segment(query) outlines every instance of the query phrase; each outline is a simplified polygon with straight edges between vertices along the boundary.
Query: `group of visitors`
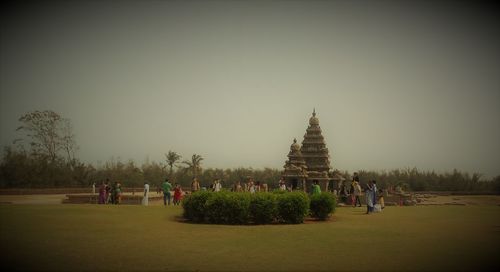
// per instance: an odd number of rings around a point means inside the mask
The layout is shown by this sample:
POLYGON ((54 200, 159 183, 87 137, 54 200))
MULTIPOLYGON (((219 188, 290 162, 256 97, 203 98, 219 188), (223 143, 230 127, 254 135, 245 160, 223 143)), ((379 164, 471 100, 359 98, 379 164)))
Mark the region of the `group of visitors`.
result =
POLYGON ((367 214, 374 212, 379 212, 383 209, 385 204, 384 199, 383 190, 377 188, 377 182, 374 180, 369 180, 365 187, 361 186, 358 174, 355 172, 353 176, 352 180, 350 184, 343 182, 339 187, 338 195, 336 190, 334 190, 334 194, 337 194, 339 198, 341 203, 351 204, 353 207, 362 206, 360 197, 364 192, 367 208, 367 214))
MULTIPOLYGON (((111 185, 109 179, 105 179, 99 187, 99 195, 98 204, 121 204, 123 192, 120 182, 116 181, 111 185)), ((384 208, 384 200, 382 190, 378 190, 376 180, 370 180, 366 186, 364 191, 367 207, 367 214, 380 211, 384 208)), ((348 198, 353 207, 362 206, 360 197, 363 193, 358 174, 354 173, 349 190, 344 182, 340 188, 339 195, 341 202, 348 203, 348 198)), ((176 183, 172 185, 167 177, 161 186, 162 187, 158 187, 163 194, 163 202, 165 206, 173 203, 173 205, 180 205, 184 195, 185 194, 180 184, 176 183)), ((234 192, 248 192, 252 193, 263 192, 267 192, 268 188, 267 184, 261 184, 258 180, 256 183, 253 179, 249 178, 247 182, 242 185, 240 181, 236 182, 230 190, 234 192)), ((150 186, 148 182, 145 182, 142 203, 145 206, 149 205, 149 196, 150 186)), ((222 190, 222 184, 220 179, 214 179, 208 190, 218 192, 222 190)), ((193 178, 191 185, 191 192, 194 192, 208 189, 205 187, 201 187, 197 178, 193 178)), ((321 189, 316 179, 311 186, 311 194, 321 194, 321 189)), ((279 190, 285 191, 291 189, 286 186, 284 179, 280 179, 279 184, 279 190)))
MULTIPOLYGON (((253 179, 248 179, 248 181, 242 185, 240 181, 235 182, 229 191, 236 192, 248 192, 252 193, 261 192, 268 192, 268 185, 265 183, 261 184, 258 180, 256 183, 253 179)), ((223 188, 222 184, 220 179, 214 179, 212 183, 208 188, 209 191, 220 192, 223 188)), ((207 187, 201 187, 199 181, 194 177, 191 186, 191 192, 195 192, 201 190, 207 190, 207 187)))
POLYGON ((174 187, 169 181, 167 177, 162 185, 163 197, 164 206, 171 204, 172 196, 171 192, 173 188, 174 193, 173 196, 173 205, 180 205, 181 202, 184 195, 184 193, 180 184, 176 183, 175 183, 174 187))
POLYGON ((111 185, 108 184, 110 183, 109 179, 105 179, 107 180, 103 181, 99 188, 99 196, 98 203, 101 204, 120 204, 121 202, 123 192, 121 187, 121 183, 117 181, 116 181, 111 185))
POLYGON ((236 182, 231 190, 235 192, 249 192, 253 194, 259 192, 267 192, 268 190, 268 186, 266 183, 262 183, 259 181, 254 181, 254 180, 250 178, 247 182, 242 185, 244 186, 242 186, 240 181, 236 182))

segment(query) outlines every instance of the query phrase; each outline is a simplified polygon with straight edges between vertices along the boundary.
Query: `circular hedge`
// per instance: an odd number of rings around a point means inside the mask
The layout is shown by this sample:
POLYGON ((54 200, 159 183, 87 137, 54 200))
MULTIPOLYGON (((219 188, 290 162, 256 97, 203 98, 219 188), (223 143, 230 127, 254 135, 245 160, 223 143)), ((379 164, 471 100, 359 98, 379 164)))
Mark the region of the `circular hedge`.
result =
POLYGON ((310 215, 321 220, 325 220, 335 209, 335 198, 329 193, 323 193, 309 197, 308 195, 301 191, 289 192, 261 192, 253 194, 247 193, 238 193, 225 191, 219 192, 199 191, 183 198, 182 205, 184 210, 183 217, 190 221, 200 223, 223 224, 268 224, 276 222, 291 224, 298 224, 303 222, 306 216, 310 215))

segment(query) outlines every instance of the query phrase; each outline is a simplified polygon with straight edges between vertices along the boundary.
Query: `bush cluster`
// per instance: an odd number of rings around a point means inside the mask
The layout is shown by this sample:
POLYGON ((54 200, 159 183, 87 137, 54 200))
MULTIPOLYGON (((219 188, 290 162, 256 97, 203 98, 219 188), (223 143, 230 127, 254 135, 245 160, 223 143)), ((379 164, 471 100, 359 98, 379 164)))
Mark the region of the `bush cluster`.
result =
POLYGON ((220 192, 199 191, 185 197, 182 203, 184 210, 183 216, 188 220, 199 223, 203 222, 215 224, 269 224, 275 222, 291 224, 298 224, 303 222, 306 216, 310 215, 323 220, 327 218, 330 213, 334 211, 335 200, 330 194, 326 193, 309 198, 304 192, 268 193, 263 192, 254 194, 246 193, 236 193, 224 191, 220 192))

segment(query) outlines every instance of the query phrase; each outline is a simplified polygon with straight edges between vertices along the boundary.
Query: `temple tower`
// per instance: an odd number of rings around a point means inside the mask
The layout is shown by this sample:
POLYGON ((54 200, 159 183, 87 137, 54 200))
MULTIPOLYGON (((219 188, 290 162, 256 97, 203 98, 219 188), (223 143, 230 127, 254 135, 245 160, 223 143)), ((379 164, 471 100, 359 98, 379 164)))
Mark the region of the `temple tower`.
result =
POLYGON ((287 184, 295 190, 296 189, 304 190, 306 182, 307 176, 307 168, 306 163, 301 153, 300 146, 295 138, 293 143, 290 147, 290 151, 288 155, 288 159, 285 163, 284 168, 283 177, 287 184))
POLYGON ((305 185, 306 191, 309 191, 313 182, 318 181, 323 191, 327 191, 330 178, 330 159, 329 152, 322 135, 322 131, 319 125, 319 119, 316 117, 315 108, 309 120, 309 125, 304 136, 300 150, 307 167, 307 177, 305 185))

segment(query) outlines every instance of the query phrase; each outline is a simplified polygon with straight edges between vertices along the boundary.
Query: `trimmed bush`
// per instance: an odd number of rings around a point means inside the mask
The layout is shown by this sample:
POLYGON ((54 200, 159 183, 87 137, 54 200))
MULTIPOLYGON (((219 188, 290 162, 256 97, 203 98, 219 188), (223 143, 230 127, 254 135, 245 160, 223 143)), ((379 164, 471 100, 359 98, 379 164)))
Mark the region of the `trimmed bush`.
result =
POLYGON ((305 217, 308 213, 309 207, 309 199, 304 192, 294 191, 296 192, 292 192, 278 195, 277 199, 278 219, 282 222, 287 223, 298 224, 303 222, 305 217))
POLYGON ((261 193, 257 193, 251 196, 250 200, 249 213, 251 221, 257 224, 267 224, 272 223, 277 216, 277 202, 276 195, 272 193, 267 193, 263 192, 261 193))
POLYGON ((329 215, 335 211, 336 203, 336 199, 331 193, 324 192, 320 194, 315 194, 310 197, 310 212, 311 216, 320 220, 326 220, 329 216, 329 215))
POLYGON ((210 198, 213 193, 208 191, 198 191, 184 197, 182 201, 183 211, 184 209, 183 218, 196 222, 201 222, 205 221, 206 215, 206 201, 210 198))
POLYGON ((321 220, 325 220, 335 210, 336 200, 330 193, 323 193, 309 197, 303 192, 299 191, 291 192, 279 192, 265 193, 265 192, 253 194, 248 193, 220 192, 199 191, 185 197, 182 203, 184 210, 183 216, 188 220, 195 222, 206 222, 214 224, 247 224, 251 223, 260 224, 267 224, 277 221, 283 223, 287 223, 298 224, 303 222, 306 216, 310 215, 321 220))
POLYGON ((232 224, 247 224, 249 220, 250 195, 249 193, 248 193, 228 193, 228 208, 227 212, 229 217, 228 218, 227 223, 232 224))
POLYGON ((239 194, 226 192, 218 192, 212 194, 210 198, 207 199, 205 206, 206 217, 209 223, 218 224, 244 224, 248 222, 249 209, 250 199, 249 195, 243 193, 239 194))

